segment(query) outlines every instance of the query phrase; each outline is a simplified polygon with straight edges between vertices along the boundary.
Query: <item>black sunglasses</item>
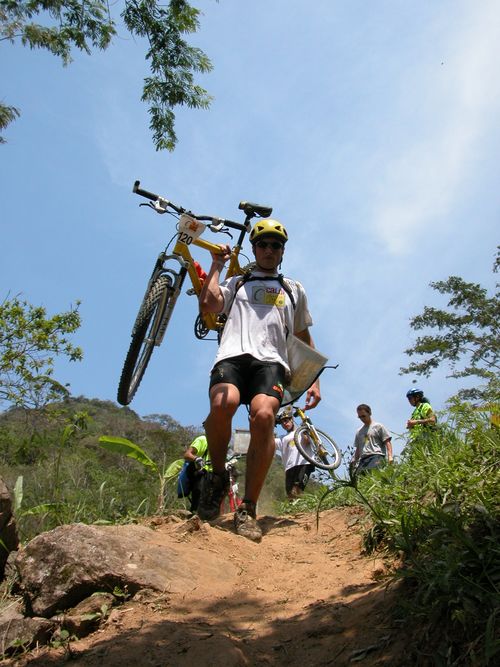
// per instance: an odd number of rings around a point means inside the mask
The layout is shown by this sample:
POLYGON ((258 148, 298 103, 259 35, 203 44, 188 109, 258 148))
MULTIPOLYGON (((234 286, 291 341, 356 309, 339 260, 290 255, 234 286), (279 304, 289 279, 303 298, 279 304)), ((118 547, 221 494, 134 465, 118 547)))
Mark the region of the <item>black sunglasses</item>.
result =
POLYGON ((278 250, 283 248, 283 243, 276 241, 270 241, 258 240, 255 245, 260 248, 265 250, 268 246, 269 247, 274 250, 278 250))

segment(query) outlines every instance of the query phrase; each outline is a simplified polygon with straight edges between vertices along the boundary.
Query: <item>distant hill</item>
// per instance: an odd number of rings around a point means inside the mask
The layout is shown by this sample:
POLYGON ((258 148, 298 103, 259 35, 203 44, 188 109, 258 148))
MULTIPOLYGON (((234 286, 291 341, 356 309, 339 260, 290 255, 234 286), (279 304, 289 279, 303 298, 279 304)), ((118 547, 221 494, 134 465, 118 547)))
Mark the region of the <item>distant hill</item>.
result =
MULTIPOLYGON (((168 414, 157 414, 141 418, 129 407, 120 407, 113 402, 87 398, 80 396, 49 405, 43 410, 9 409, 0 414, 0 475, 12 491, 17 483, 22 490, 22 502, 18 517, 23 539, 63 523, 106 521, 122 522, 138 515, 153 514, 157 508, 158 481, 154 474, 132 459, 106 451, 97 443, 100 435, 112 435, 126 438, 138 445, 156 462, 160 469, 181 456, 185 448, 202 430, 201 426, 182 426, 168 414)), ((176 502, 174 489, 170 488, 165 503, 176 502)))
MULTIPOLYGON (((202 426, 180 424, 168 414, 152 414, 142 418, 129 407, 122 407, 113 402, 79 396, 49 405, 43 410, 9 409, 0 414, 0 474, 11 491, 17 486, 21 505, 16 514, 22 541, 63 523, 120 523, 155 514, 158 506, 159 480, 157 475, 137 461, 105 450, 97 441, 101 435, 119 436, 134 442, 163 470, 173 461, 181 457, 185 448, 203 431, 202 426)), ((285 500, 283 467, 276 459, 271 466, 259 505, 262 512, 272 512, 274 502, 285 500)), ((176 483, 173 479, 167 486, 163 501, 165 509, 183 508, 186 504, 176 496, 176 483)), ((240 471, 240 495, 244 492, 245 458, 238 463, 240 471)))

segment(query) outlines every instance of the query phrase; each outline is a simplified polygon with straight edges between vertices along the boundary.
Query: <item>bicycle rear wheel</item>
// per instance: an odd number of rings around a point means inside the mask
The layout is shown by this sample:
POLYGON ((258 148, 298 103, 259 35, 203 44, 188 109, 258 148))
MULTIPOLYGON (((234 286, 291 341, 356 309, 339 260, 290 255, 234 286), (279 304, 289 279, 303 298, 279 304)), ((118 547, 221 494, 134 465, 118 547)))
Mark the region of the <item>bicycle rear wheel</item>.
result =
POLYGON ((171 295, 163 293, 171 287, 171 279, 167 276, 159 276, 146 294, 141 305, 132 334, 132 340, 123 367, 118 387, 117 400, 122 405, 128 405, 132 400, 141 382, 155 346, 155 340, 162 317, 171 295))
POLYGON ((316 432, 319 438, 319 443, 315 442, 310 432, 309 426, 303 424, 295 430, 294 439, 297 448, 304 458, 315 466, 324 470, 333 470, 339 467, 341 462, 341 453, 339 448, 333 439, 325 433, 317 429, 316 432), (302 436, 305 434, 308 438, 308 445, 302 443, 302 436))

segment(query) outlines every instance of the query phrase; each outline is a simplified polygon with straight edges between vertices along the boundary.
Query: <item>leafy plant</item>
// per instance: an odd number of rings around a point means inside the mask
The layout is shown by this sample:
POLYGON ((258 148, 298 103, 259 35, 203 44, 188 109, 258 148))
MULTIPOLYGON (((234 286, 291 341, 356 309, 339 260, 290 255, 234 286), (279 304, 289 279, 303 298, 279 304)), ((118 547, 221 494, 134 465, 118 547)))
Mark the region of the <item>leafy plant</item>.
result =
POLYGON ((82 350, 70 342, 68 336, 78 329, 81 322, 77 304, 68 311, 48 318, 45 308, 34 306, 16 297, 11 299, 5 299, 0 305, 0 402, 19 406, 39 408, 50 401, 69 395, 68 389, 53 377, 54 365, 54 356, 64 355, 71 361, 82 360, 82 350))
POLYGON ((157 500, 157 513, 162 514, 164 510, 164 501, 166 484, 175 477, 170 474, 167 468, 160 469, 159 465, 149 457, 145 451, 136 444, 125 438, 113 436, 101 436, 99 440, 100 445, 109 451, 120 454, 137 461, 157 476, 159 486, 157 500))
POLYGON ((373 524, 365 536, 365 545, 368 550, 382 549, 402 560, 403 566, 395 571, 394 577, 404 581, 407 592, 402 599, 401 613, 407 615, 418 630, 416 638, 416 661, 432 655, 437 664, 450 665, 493 664, 500 654, 498 611, 500 604, 500 473, 498 465, 500 450, 500 434, 498 428, 492 428, 488 418, 464 406, 468 420, 458 420, 456 406, 451 425, 445 425, 430 438, 412 443, 404 451, 401 464, 380 469, 358 480, 357 492, 369 501, 373 524))
MULTIPOLYGON (((150 124, 156 149, 174 150, 177 139, 174 128, 174 109, 181 104, 192 108, 208 108, 211 98, 204 89, 194 83, 194 73, 205 73, 213 69, 209 59, 201 50, 187 44, 183 35, 195 33, 198 28, 200 11, 185 0, 170 0, 163 4, 155 0, 125 0, 125 6, 121 14, 125 27, 133 37, 145 38, 147 42, 146 60, 150 62, 151 74, 144 81, 142 101, 149 103, 150 124)), ((92 0, 82 3, 77 0, 12 0, 0 3, 0 40, 18 41, 32 49, 44 49, 61 58, 64 65, 71 63, 74 48, 89 54, 94 49, 107 50, 116 34, 118 18, 110 14, 116 7, 100 0, 92 0)), ((4 128, 20 114, 17 108, 0 104, 0 129, 4 128)), ((1 136, 0 143, 6 142, 1 136)))
MULTIPOLYGON (((146 421, 129 408, 119 407, 114 402, 79 397, 48 405, 42 411, 13 407, 0 414, 0 475, 10 489, 18 488, 14 493, 14 502, 18 504, 15 513, 19 536, 22 542, 62 523, 88 523, 113 524, 134 522, 140 516, 148 516, 156 512, 158 498, 157 485, 151 483, 152 471, 130 458, 106 451, 98 442, 99 435, 108 432, 118 432, 144 448, 153 461, 168 463, 178 458, 186 445, 191 442, 201 428, 193 426, 184 427, 167 415, 159 415, 146 421), (74 422, 75 414, 88 414, 85 425, 74 422)), ((182 507, 173 484, 166 484, 163 507, 182 507)))
POLYGON ((72 634, 66 629, 58 629, 54 634, 51 639, 50 644, 53 648, 63 649, 65 653, 70 659, 72 656, 71 642, 77 641, 78 637, 76 635, 72 634))
MULTIPOLYGON (((400 369, 400 374, 410 374, 414 373, 428 377, 432 371, 446 363, 452 368, 451 378, 476 378, 485 384, 458 391, 458 398, 468 400, 493 401, 498 411, 498 399, 500 392, 498 373, 500 369, 500 295, 498 282, 495 292, 489 296, 486 289, 479 284, 467 282, 460 277, 452 276, 446 280, 430 283, 431 288, 442 294, 450 296, 446 309, 425 306, 423 313, 412 318, 409 325, 415 330, 429 332, 417 338, 414 346, 404 351, 410 356, 420 356, 423 360, 411 363, 408 367, 400 369)), ((496 273, 500 266, 500 250, 498 249, 493 269, 496 273)))

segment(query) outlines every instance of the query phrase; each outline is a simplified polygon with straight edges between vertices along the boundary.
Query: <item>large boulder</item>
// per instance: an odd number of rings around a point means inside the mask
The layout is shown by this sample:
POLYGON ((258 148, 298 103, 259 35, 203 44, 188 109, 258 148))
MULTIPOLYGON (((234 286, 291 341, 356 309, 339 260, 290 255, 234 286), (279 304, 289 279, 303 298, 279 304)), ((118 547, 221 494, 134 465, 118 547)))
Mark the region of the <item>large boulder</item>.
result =
MULTIPOLYGON (((119 526, 102 526, 74 524, 59 527, 36 537, 20 550, 14 562, 19 575, 20 588, 25 600, 27 615, 49 618, 55 614, 69 609, 96 592, 112 591, 116 588, 131 595, 144 588, 160 591, 182 592, 193 587, 193 578, 201 575, 199 554, 182 549, 179 543, 171 539, 166 540, 157 532, 149 527, 137 525, 119 526)), ((223 578, 236 574, 236 567, 218 560, 207 558, 202 569, 205 577, 223 578)), ((205 530, 205 524, 193 526, 197 530, 205 530)))
POLYGON ((10 493, 4 481, 0 477, 0 581, 4 579, 5 565, 10 552, 16 550, 19 545, 16 523, 12 511, 12 502, 10 493))

